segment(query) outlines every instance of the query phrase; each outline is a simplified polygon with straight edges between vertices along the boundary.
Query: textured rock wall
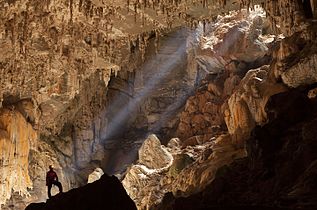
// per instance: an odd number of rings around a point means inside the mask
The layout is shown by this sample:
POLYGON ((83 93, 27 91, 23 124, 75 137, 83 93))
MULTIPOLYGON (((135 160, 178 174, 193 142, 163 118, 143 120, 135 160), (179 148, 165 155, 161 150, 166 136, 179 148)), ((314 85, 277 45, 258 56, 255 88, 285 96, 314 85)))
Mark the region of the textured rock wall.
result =
POLYGON ((262 34, 262 23, 263 11, 258 10, 249 14, 245 11, 233 13, 223 17, 219 17, 216 22, 203 30, 203 26, 189 36, 187 46, 196 46, 189 48, 188 73, 195 72, 196 82, 196 89, 188 99, 183 110, 180 115, 180 121, 175 135, 181 139, 172 139, 166 147, 148 143, 151 137, 146 140, 140 150, 138 163, 132 166, 128 171, 123 181, 124 186, 131 197, 136 203, 139 209, 155 209, 163 197, 164 193, 171 192, 176 196, 186 196, 204 189, 214 178, 218 168, 229 164, 237 158, 245 157, 246 153, 242 145, 247 138, 256 123, 264 123, 267 117, 264 108, 269 97, 274 94, 284 90, 283 86, 268 81, 268 66, 263 65, 270 61, 269 49, 272 35, 262 34), (172 155, 172 163, 162 161, 172 155), (167 153, 154 151, 162 147, 167 153), (202 40, 196 43, 195 38, 202 40), (263 66, 257 69, 251 69, 258 66, 263 66), (148 162, 154 163, 149 166, 148 162), (236 40, 229 37, 236 37, 236 40), (196 73, 192 68, 196 68, 196 73), (241 131, 246 133, 237 133, 241 131))
POLYGON ((257 125, 264 125, 267 121, 267 114, 265 108, 268 101, 271 96, 287 90, 282 84, 277 84, 273 82, 268 79, 268 73, 269 69, 268 66, 263 66, 258 69, 250 70, 245 76, 240 83, 237 89, 228 100, 228 108, 225 112, 225 119, 227 127, 229 132, 232 136, 232 140, 237 144, 243 146, 246 139, 248 139, 251 132, 253 128, 257 125))
POLYGON ((1 184, 0 193, 0 206, 5 204, 6 200, 10 199, 12 192, 16 192, 23 196, 29 196, 28 189, 33 187, 28 168, 29 164, 29 151, 32 146, 34 149, 37 139, 37 134, 32 127, 32 125, 25 120, 21 113, 16 110, 7 108, 0 108, 0 152, 1 150, 0 163, 1 166, 0 171, 0 180, 1 184))
POLYGON ((316 196, 315 189, 311 188, 316 177, 315 170, 315 154, 310 150, 317 144, 310 137, 314 131, 316 112, 315 108, 316 86, 314 61, 316 52, 316 44, 315 40, 316 32, 315 21, 311 21, 315 14, 314 1, 266 1, 266 8, 276 32, 284 34, 274 37, 272 62, 268 65, 248 71, 230 97, 224 113, 227 127, 235 146, 242 144, 248 139, 247 148, 249 157, 239 160, 218 170, 215 180, 201 192, 189 197, 174 199, 180 195, 176 193, 166 195, 159 209, 221 209, 225 208, 236 209, 292 209, 296 208, 309 209, 316 208, 316 196), (295 90, 287 87, 298 87, 295 90))
MULTIPOLYGON (((204 38, 196 42, 195 36, 189 38, 189 44, 196 46, 199 42, 198 48, 192 48, 188 55, 195 59, 188 60, 189 68, 198 69, 197 78, 204 78, 193 96, 188 99, 184 109, 180 116, 180 122, 176 134, 182 139, 177 144, 178 140, 172 139, 167 149, 173 155, 173 163, 163 170, 150 170, 142 164, 132 166, 123 182, 128 192, 136 202, 139 209, 156 208, 162 197, 162 192, 172 192, 175 197, 186 196, 204 189, 215 177, 216 172, 221 166, 230 164, 236 158, 241 158, 245 153, 245 141, 250 138, 251 132, 257 125, 263 126, 278 115, 278 111, 265 108, 273 96, 289 90, 287 86, 293 87, 315 83, 314 66, 315 42, 311 39, 315 33, 310 24, 294 25, 281 25, 279 29, 284 35, 270 35, 266 33, 271 31, 266 20, 256 16, 257 12, 250 12, 249 17, 245 21, 246 13, 232 14, 219 19, 209 30, 208 25, 202 25, 195 34, 204 38), (228 135, 221 135, 217 138, 214 138, 223 132, 227 128, 228 135), (192 157, 192 161, 187 161, 192 157)), ((276 3, 270 4, 269 0, 266 5, 269 17, 274 19, 271 14, 272 7, 279 6, 286 18, 286 8, 292 6, 291 18, 287 17, 288 19, 300 17, 300 21, 305 21, 305 11, 302 4, 294 3, 285 5, 276 3)), ((182 205, 183 199, 173 207, 195 209, 195 204, 182 205)), ((315 98, 315 88, 308 93, 309 98, 315 98)), ((202 204, 202 208, 214 205, 207 206, 198 199, 195 203, 202 204)), ((273 143, 266 147, 272 149, 277 145, 273 143)), ((248 153, 252 156, 254 150, 249 148, 248 153)), ((173 198, 167 196, 166 199, 173 202, 173 198)), ((271 156, 268 150, 264 156, 271 156)), ((264 170, 264 176, 270 173, 264 170)), ((270 164, 270 157, 265 164, 270 164)), ((243 195, 239 202, 243 203, 243 195)), ((162 159, 154 156, 150 158, 162 159)), ((309 174, 313 173, 310 167, 309 174)), ((205 198, 203 192, 201 198, 205 198)), ((298 115, 303 112, 299 110, 298 115)), ((262 154, 263 150, 257 152, 262 154)), ((239 174, 238 168, 235 172, 239 174)), ((258 198, 263 194, 259 193, 258 198)), ((293 110, 299 108, 295 106, 293 110)), ((232 176, 230 180, 235 180, 232 176)), ((232 190, 223 188, 228 191, 232 190)), ((229 199, 231 195, 229 191, 229 199)))
POLYGON ((165 197, 165 200, 159 209, 251 209, 312 209, 316 208, 316 188, 312 187, 316 185, 316 156, 314 149, 317 143, 314 137, 316 130, 316 98, 308 99, 307 94, 312 87, 299 88, 272 96, 266 107, 268 112, 273 114, 269 116, 269 122, 263 126, 258 126, 253 130, 253 134, 247 143, 249 156, 233 163, 219 170, 214 181, 201 192, 190 196, 186 198, 179 198, 174 201, 171 195, 165 197))
POLYGON ((285 1, 279 1, 269 0, 265 2, 265 7, 269 17, 272 23, 272 27, 277 31, 282 32, 285 36, 290 36, 297 32, 305 30, 309 28, 312 29, 309 27, 312 23, 309 21, 305 21, 308 19, 316 18, 316 0, 294 1, 289 0, 285 1))
POLYGON ((267 31, 263 11, 259 8, 257 8, 249 14, 244 11, 240 13, 236 13, 218 18, 212 25, 205 26, 205 30, 198 28, 196 37, 199 37, 198 47, 191 58, 197 62, 200 74, 196 76, 204 78, 196 94, 187 101, 185 108, 180 117, 180 122, 178 126, 177 135, 184 141, 184 145, 196 144, 198 142, 208 141, 216 132, 226 127, 231 135, 240 140, 246 139, 245 134, 249 134, 252 127, 257 123, 265 122, 266 118, 264 108, 268 97, 276 92, 282 91, 282 87, 277 86, 275 89, 273 82, 267 81, 267 66, 257 70, 250 71, 246 74, 249 69, 256 68, 270 62, 270 50, 274 35, 263 34, 262 31, 267 31), (267 82, 268 90, 264 87, 267 82))

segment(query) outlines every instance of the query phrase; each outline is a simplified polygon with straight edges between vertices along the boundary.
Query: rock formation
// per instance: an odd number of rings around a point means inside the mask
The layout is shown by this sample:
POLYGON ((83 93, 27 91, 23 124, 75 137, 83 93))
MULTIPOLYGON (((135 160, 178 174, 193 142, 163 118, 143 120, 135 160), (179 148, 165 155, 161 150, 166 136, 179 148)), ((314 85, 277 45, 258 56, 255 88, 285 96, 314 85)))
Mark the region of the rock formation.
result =
MULTIPOLYGON (((165 195, 161 204, 150 197, 146 203, 155 209, 218 209, 222 206, 230 208, 263 209, 291 209, 293 204, 300 208, 314 208, 316 197, 313 189, 307 189, 303 183, 307 183, 314 178, 313 168, 315 157, 311 154, 298 173, 286 181, 281 178, 292 170, 298 162, 304 161, 300 156, 295 165, 283 163, 287 159, 284 155, 297 151, 305 144, 303 137, 299 137, 297 147, 287 148, 293 138, 290 133, 294 126, 298 126, 300 131, 304 122, 310 123, 315 113, 313 102, 308 101, 315 98, 315 89, 310 88, 302 93, 290 91, 289 87, 307 86, 315 83, 314 64, 315 44, 312 40, 316 33, 311 22, 304 23, 305 18, 309 18, 305 9, 307 2, 300 3, 294 2, 287 4, 267 1, 265 5, 272 22, 279 21, 284 18, 291 22, 281 24, 279 28, 265 28, 265 24, 260 17, 253 17, 254 24, 250 24, 234 15, 225 17, 219 26, 214 22, 210 39, 208 39, 208 26, 203 28, 204 40, 198 43, 203 43, 202 47, 196 49, 193 53, 201 70, 209 74, 201 76, 203 80, 194 96, 189 98, 181 115, 177 135, 181 138, 179 150, 198 147, 207 142, 217 139, 213 144, 206 147, 211 150, 206 162, 202 161, 205 151, 193 163, 189 163, 190 167, 171 167, 172 174, 158 174, 145 182, 152 183, 158 176, 161 183, 141 189, 157 195, 157 187, 166 192, 173 192, 165 195), (226 140, 219 156, 225 158, 228 154, 230 160, 219 165, 230 165, 219 169, 214 181, 214 168, 218 169, 216 164, 218 160, 210 157, 218 156, 216 146, 223 135, 215 138, 219 132, 225 132, 224 127, 228 129, 226 140), (230 164, 234 159, 243 157, 243 147, 248 139, 247 149, 249 157, 230 164), (276 36, 262 34, 262 31, 279 31, 290 37, 276 36), (304 196, 305 193, 291 196, 295 187, 297 192, 311 192, 309 198, 304 196), (270 12, 279 10, 282 14, 277 18, 270 12), (240 147, 240 155, 230 157, 230 151, 238 152, 240 147), (286 12, 284 7, 291 9, 291 20, 286 12), (279 134, 280 126, 288 130, 279 134), (261 176, 265 177, 263 182, 254 177, 261 176), (226 19, 231 19, 228 26, 224 26, 226 19), (282 138, 281 143, 274 142, 277 138, 282 138), (267 183, 270 187, 259 189, 267 183), (300 180, 300 185, 294 180, 300 180), (286 118, 285 113, 291 114, 286 118), (198 193, 192 196, 188 196, 193 193, 198 193), (273 130, 267 130, 266 126, 273 130), (256 195, 250 196, 256 191, 256 195)), ((145 204, 137 199, 136 203, 140 209, 145 209, 145 204)), ((174 154, 175 159, 180 156, 174 154)), ((162 199, 161 195, 155 199, 162 199)))
POLYGON ((253 129, 251 138, 247 141, 248 157, 244 158, 218 170, 215 180, 201 192, 186 198, 181 198, 174 200, 171 196, 167 196, 159 209, 228 209, 232 208, 237 209, 312 209, 316 208, 317 195, 315 186, 316 182, 316 155, 313 148, 316 148, 316 142, 313 137, 316 130, 316 99, 308 99, 307 94, 310 88, 296 89, 289 92, 278 94, 272 97, 266 108, 270 113, 275 112, 269 118, 269 123, 263 126, 258 126, 253 129), (285 106, 280 106, 280 103, 285 103, 285 106))
POLYGON ((30 204, 25 210, 42 210, 51 209, 49 210, 58 209, 71 210, 76 209, 81 210, 92 209, 96 210, 109 209, 122 209, 133 210, 137 208, 125 191, 120 182, 117 178, 113 176, 103 175, 100 180, 98 180, 93 183, 88 184, 80 188, 70 190, 70 191, 65 193, 59 194, 51 199, 44 203, 30 204))
POLYGON ((29 196, 28 188, 32 188, 32 182, 30 177, 28 168, 29 164, 29 151, 31 147, 35 147, 37 136, 30 123, 27 122, 20 112, 16 110, 12 109, 2 109, 0 112, 0 149, 1 153, 0 160, 0 182, 2 187, 0 189, 0 206, 4 204, 7 199, 10 199, 11 195, 11 189, 16 192, 23 196, 29 196))
POLYGON ((99 180, 104 173, 102 169, 100 168, 96 168, 90 175, 89 173, 88 179, 88 183, 91 183, 95 181, 99 180))

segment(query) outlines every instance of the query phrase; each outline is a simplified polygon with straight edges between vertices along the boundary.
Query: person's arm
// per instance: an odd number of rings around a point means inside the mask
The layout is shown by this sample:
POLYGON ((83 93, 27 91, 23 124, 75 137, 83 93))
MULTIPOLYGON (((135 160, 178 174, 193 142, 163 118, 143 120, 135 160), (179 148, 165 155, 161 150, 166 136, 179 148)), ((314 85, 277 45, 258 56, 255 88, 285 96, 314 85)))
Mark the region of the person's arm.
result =
POLYGON ((56 181, 58 181, 58 177, 55 171, 55 177, 56 181))

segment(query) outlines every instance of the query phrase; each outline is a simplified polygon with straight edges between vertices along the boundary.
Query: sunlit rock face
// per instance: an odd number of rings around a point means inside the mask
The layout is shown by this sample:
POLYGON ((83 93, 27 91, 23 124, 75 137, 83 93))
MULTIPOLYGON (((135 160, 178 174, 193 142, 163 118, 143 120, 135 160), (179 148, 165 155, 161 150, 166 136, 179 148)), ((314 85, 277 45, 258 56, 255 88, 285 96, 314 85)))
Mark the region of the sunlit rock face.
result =
POLYGON ((245 140, 248 139, 252 129, 257 125, 264 125, 267 121, 267 114, 265 108, 268 101, 271 96, 287 90, 282 84, 278 84, 268 79, 268 74, 269 66, 264 66, 257 69, 255 69, 248 71, 244 78, 241 81, 237 89, 228 100, 228 107, 229 109, 225 111, 225 119, 229 133, 231 134, 234 142, 239 145, 239 144, 244 145, 245 140))
POLYGON ((268 124, 262 126, 258 126, 253 130, 253 134, 247 143, 248 157, 239 160, 219 170, 214 181, 210 184, 201 192, 196 193, 186 198, 178 198, 174 201, 172 195, 167 195, 159 209, 239 209, 257 209, 315 209, 317 204, 316 201, 316 188, 312 187, 316 185, 316 155, 313 148, 316 148, 316 141, 313 137, 316 133, 316 99, 311 99, 306 96, 311 87, 301 89, 299 88, 272 96, 266 108, 269 113, 274 112, 274 115, 270 115, 268 124), (282 102, 286 106, 280 106, 282 102))
POLYGON ((91 183, 96 181, 99 180, 104 173, 102 169, 100 168, 96 168, 88 177, 88 183, 91 183))
MULTIPOLYGON (((189 97, 181 115, 176 134, 180 139, 171 141, 167 149, 173 155, 173 164, 166 170, 149 172, 144 165, 138 165, 139 170, 135 171, 134 165, 127 174, 124 185, 131 196, 135 201, 139 209, 155 208, 153 209, 187 209, 206 208, 219 205, 209 201, 213 194, 217 194, 212 201, 228 206, 243 205, 251 209, 256 209, 266 204, 263 200, 267 199, 273 201, 278 193, 291 192, 286 201, 293 202, 298 197, 304 200, 302 192, 315 191, 304 187, 304 183, 311 182, 314 172, 310 163, 303 163, 306 168, 301 170, 305 176, 291 176, 291 182, 285 182, 279 174, 292 169, 294 163, 284 164, 275 157, 284 158, 292 153, 286 152, 290 142, 293 136, 281 137, 273 126, 280 126, 287 129, 287 122, 281 123, 285 119, 294 118, 289 123, 293 125, 295 119, 306 119, 307 104, 313 105, 307 100, 316 98, 315 89, 310 88, 300 95, 290 92, 289 87, 307 86, 315 83, 314 65, 315 43, 310 40, 315 33, 309 24, 303 24, 281 25, 276 28, 268 28, 267 20, 251 12, 248 17, 244 12, 221 18, 209 30, 208 25, 202 25, 200 33, 202 40, 198 42, 194 36, 189 38, 189 45, 202 44, 197 48, 192 48, 188 53, 189 57, 188 64, 189 68, 198 68, 196 77, 202 79, 193 96, 189 97), (250 196, 256 188, 246 187, 250 181, 260 188, 262 182, 247 175, 249 169, 253 173, 263 173, 263 180, 271 179, 267 183, 279 185, 273 193, 267 187, 254 196, 250 196), (236 177, 244 178, 249 177, 248 181, 234 182, 229 190, 222 178, 231 183, 236 177), (248 142, 247 151, 250 157, 234 163, 234 159, 243 157, 246 153, 245 148, 245 143, 248 139, 256 142, 248 142), (294 114, 289 118, 280 113, 284 106, 294 114), (186 202, 186 198, 174 200, 174 197, 185 197, 201 191, 186 202), (264 141, 271 139, 282 138, 278 144, 271 141, 272 145, 264 141), (293 109, 282 102, 284 97, 294 97, 284 101, 294 105, 293 109), (242 192, 242 196, 230 200, 230 196, 242 192), (285 35, 271 35, 266 33, 276 31, 285 35), (166 195, 161 204, 162 192, 173 192, 166 195), (274 158, 279 164, 280 168, 271 163, 274 158), (227 200, 223 201, 221 195, 226 192, 227 200), (267 124, 268 130, 261 131, 261 127, 267 124), (305 109, 304 113, 300 110, 296 113, 296 109, 305 109), (252 132, 263 137, 252 136, 252 132), (258 202, 260 206, 254 206, 254 202, 258 202), (217 170, 223 166, 221 170, 217 175, 217 170), (296 183, 297 177, 302 181, 296 183), (241 175, 239 170, 246 172, 241 175), (230 171, 225 171, 229 165, 230 171), (278 97, 282 99, 275 102, 278 97), (289 191, 285 191, 285 186, 289 191)), ((290 20, 283 7, 293 10, 290 14, 297 21, 304 21, 306 12, 298 2, 287 5, 267 1, 265 5, 268 10, 268 16, 272 15, 271 10, 283 10, 283 16, 290 20)), ((314 196, 310 196, 306 205, 298 202, 297 206, 314 205, 314 196)), ((314 155, 310 154, 308 159, 313 166, 314 155)), ((294 165, 303 160, 300 154, 294 165)), ((302 146, 306 145, 306 141, 299 140, 302 146)), ((282 203, 288 208, 290 204, 282 203)), ((277 202, 284 202, 282 198, 277 202)))
POLYGON ((140 150, 138 164, 132 166, 128 171, 123 181, 125 187, 128 193, 136 203, 139 209, 156 209, 163 198, 164 193, 171 192, 176 196, 186 196, 204 189, 206 185, 212 182, 218 169, 233 162, 235 159, 244 157, 246 152, 242 145, 251 131, 252 127, 258 123, 265 122, 266 116, 264 109, 265 104, 270 96, 283 90, 283 86, 272 84, 266 81, 268 77, 268 66, 265 66, 270 57, 269 46, 271 35, 262 34, 263 24, 263 12, 259 9, 249 14, 245 11, 238 13, 232 13, 225 17, 219 17, 214 24, 214 28, 205 26, 205 34, 202 25, 187 41, 188 46, 195 46, 188 49, 188 72, 195 72, 190 68, 199 68, 196 72, 197 82, 197 87, 193 95, 187 99, 184 109, 180 115, 180 120, 175 135, 181 139, 172 139, 165 147, 158 144, 150 143, 146 139, 140 150), (159 146, 168 151, 166 155, 160 152, 151 152, 159 146), (168 155, 173 157, 171 163, 163 161, 168 155), (157 164, 164 163, 155 167, 148 165, 147 160, 157 164), (225 40, 235 36, 231 34, 236 34, 237 40, 225 40), (247 136, 237 134, 241 129, 247 136), (253 70, 249 69, 264 65, 264 66, 253 70), (202 42, 196 42, 195 38, 199 38, 202 42), (245 98, 246 102, 239 102, 245 98), (254 120, 252 114, 258 122, 254 120))
POLYGON ((139 163, 149 168, 150 169, 158 169, 163 168, 169 164, 172 160, 172 159, 169 153, 162 146, 159 139, 154 135, 150 135, 147 140, 145 140, 139 151, 139 163))
POLYGON ((200 191, 214 179, 217 169, 223 166, 231 163, 234 159, 244 157, 246 154, 244 149, 237 149, 231 142, 230 135, 222 135, 212 142, 211 141, 187 147, 184 149, 181 148, 178 139, 172 139, 166 147, 157 143, 158 140, 156 136, 150 135, 145 141, 139 152, 140 159, 137 164, 131 166, 122 182, 129 195, 135 202, 139 209, 156 209, 163 198, 165 193, 172 192, 178 196, 187 196, 193 193, 200 191), (146 154, 146 160, 143 159, 146 154), (157 151, 156 153, 151 151, 157 151))
POLYGON ((161 174, 167 172, 173 161, 173 157, 170 151, 165 146, 161 145, 160 140, 156 136, 152 134, 145 140, 139 152, 139 158, 138 164, 132 165, 122 182, 129 195, 136 203, 139 208, 146 208, 154 204, 152 202, 157 202, 162 195, 160 186, 160 182, 161 174))
POLYGON ((18 193, 23 196, 29 196, 28 189, 33 187, 28 168, 29 164, 29 151, 31 147, 35 148, 37 139, 37 134, 32 127, 32 125, 26 121, 21 113, 14 109, 2 108, 0 111, 0 149, 1 153, 0 160, 1 167, 0 168, 0 178, 1 182, 0 195, 0 206, 5 204, 6 200, 10 199, 12 191, 18 193))
POLYGON ((184 145, 194 144, 198 141, 207 141, 218 131, 225 127, 228 127, 229 133, 234 136, 239 135, 234 139, 246 140, 244 134, 237 134, 240 132, 244 132, 248 135, 253 126, 257 123, 265 122, 265 114, 264 107, 268 98, 273 94, 282 90, 282 87, 268 88, 268 92, 272 91, 272 93, 263 93, 266 88, 261 86, 262 92, 259 92, 259 87, 266 83, 268 67, 263 67, 257 70, 251 71, 244 75, 249 69, 261 66, 269 62, 270 58, 270 53, 269 49, 274 36, 262 33, 263 30, 267 30, 264 17, 264 11, 258 8, 248 14, 245 11, 240 13, 234 12, 230 15, 219 17, 217 21, 213 24, 205 27, 204 32, 202 27, 197 31, 199 39, 198 46, 193 58, 200 69, 201 76, 209 74, 202 82, 202 84, 197 93, 188 100, 180 118, 180 123, 176 134, 184 141, 184 145), (263 94, 267 94, 262 104, 254 104, 261 99, 263 94))

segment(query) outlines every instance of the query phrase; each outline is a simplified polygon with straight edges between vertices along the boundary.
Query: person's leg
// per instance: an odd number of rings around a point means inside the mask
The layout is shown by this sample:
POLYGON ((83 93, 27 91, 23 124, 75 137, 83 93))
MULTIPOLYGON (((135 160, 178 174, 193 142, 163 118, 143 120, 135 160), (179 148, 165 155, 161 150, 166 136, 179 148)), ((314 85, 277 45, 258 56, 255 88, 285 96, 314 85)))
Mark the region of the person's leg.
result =
POLYGON ((61 182, 57 181, 57 185, 59 189, 60 194, 62 192, 63 192, 62 186, 61 182))
POLYGON ((51 192, 52 184, 48 184, 47 188, 48 186, 48 197, 49 199, 53 196, 51 196, 51 192))
POLYGON ((54 183, 53 184, 57 186, 59 188, 59 192, 63 192, 62 186, 60 182, 58 181, 54 181, 54 183))

